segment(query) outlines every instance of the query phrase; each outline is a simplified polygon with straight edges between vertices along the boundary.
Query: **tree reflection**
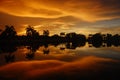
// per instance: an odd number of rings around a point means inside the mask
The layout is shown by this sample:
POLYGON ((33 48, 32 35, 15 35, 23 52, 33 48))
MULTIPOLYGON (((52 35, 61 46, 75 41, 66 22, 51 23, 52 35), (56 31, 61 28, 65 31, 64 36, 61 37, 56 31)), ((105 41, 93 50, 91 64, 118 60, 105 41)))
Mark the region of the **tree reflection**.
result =
POLYGON ((73 45, 73 43, 67 43, 66 46, 67 49, 76 49, 76 47, 77 46, 73 45))
POLYGON ((16 61, 15 60, 15 55, 10 53, 9 54, 4 56, 7 63, 12 62, 16 61))
POLYGON ((91 35, 93 36, 89 35, 89 44, 93 44, 91 45, 97 48, 102 46, 103 40, 103 35, 102 37, 101 33, 97 33, 93 35, 91 35))
POLYGON ((26 57, 29 61, 30 60, 34 59, 35 53, 39 48, 39 45, 36 45, 32 44, 30 45, 26 48, 30 51, 27 53, 26 52, 26 57))
POLYGON ((34 59, 35 53, 30 51, 31 52, 26 53, 26 57, 29 61, 30 60, 34 59))
POLYGON ((9 63, 10 62, 14 62, 15 60, 15 56, 14 52, 17 50, 16 46, 12 45, 11 46, 9 45, 3 46, 5 45, 1 46, 0 47, 0 51, 1 55, 3 53, 6 55, 4 57, 6 62, 9 63))
POLYGON ((50 51, 48 47, 48 44, 44 44, 43 54, 47 55, 51 52, 50 51))
POLYGON ((26 58, 30 60, 30 59, 34 59, 35 54, 39 47, 44 46, 43 53, 44 54, 48 54, 50 53, 49 46, 47 45, 51 45, 57 47, 59 45, 61 45, 60 50, 71 49, 76 49, 78 47, 82 47, 86 45, 87 42, 89 46, 90 47, 94 47, 98 48, 103 47, 109 47, 113 46, 118 47, 120 46, 120 36, 119 34, 115 34, 115 35, 107 33, 108 34, 97 33, 93 34, 89 34, 88 39, 85 35, 81 34, 77 34, 76 32, 65 33, 67 32, 62 32, 58 35, 59 34, 55 34, 50 36, 50 34, 49 30, 43 30, 43 34, 41 36, 38 32, 34 27, 28 26, 26 29, 26 35, 21 35, 23 36, 17 35, 17 33, 14 27, 15 26, 10 26, 6 25, 4 30, 0 30, 0 53, 7 53, 9 54, 5 55, 6 62, 13 61, 14 61, 15 56, 12 53, 17 50, 17 47, 20 46, 28 46, 29 53, 26 53, 26 58))
POLYGON ((62 43, 60 47, 60 50, 65 50, 65 45, 64 44, 66 43, 62 43))

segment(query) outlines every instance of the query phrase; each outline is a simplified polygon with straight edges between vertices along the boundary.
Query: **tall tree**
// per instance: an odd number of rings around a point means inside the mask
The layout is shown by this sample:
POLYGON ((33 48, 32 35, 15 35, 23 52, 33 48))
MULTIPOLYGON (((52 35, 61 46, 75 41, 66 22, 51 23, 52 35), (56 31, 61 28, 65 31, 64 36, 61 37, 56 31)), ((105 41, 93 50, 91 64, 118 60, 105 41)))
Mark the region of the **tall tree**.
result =
POLYGON ((39 34, 33 27, 29 26, 26 28, 26 35, 30 37, 34 37, 39 36, 39 34))
POLYGON ((49 36, 49 30, 43 30, 43 35, 45 36, 49 36))
POLYGON ((6 24, 5 29, 1 34, 1 37, 7 37, 5 38, 14 37, 17 35, 17 32, 16 32, 14 27, 13 26, 9 26, 7 25, 6 24))

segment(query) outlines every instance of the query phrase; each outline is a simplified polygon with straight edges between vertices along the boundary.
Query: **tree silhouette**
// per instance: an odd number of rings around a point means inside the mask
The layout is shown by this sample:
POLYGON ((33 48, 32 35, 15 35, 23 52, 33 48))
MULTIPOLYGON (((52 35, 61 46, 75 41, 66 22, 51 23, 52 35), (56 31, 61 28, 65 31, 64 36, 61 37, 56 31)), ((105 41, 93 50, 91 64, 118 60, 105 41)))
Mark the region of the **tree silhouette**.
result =
POLYGON ((29 37, 35 37, 39 36, 39 34, 36 30, 35 31, 33 27, 29 26, 26 28, 26 35, 29 37))
POLYGON ((4 57, 6 62, 8 63, 9 62, 13 62, 15 58, 15 56, 14 52, 17 51, 17 47, 13 45, 4 45, 0 46, 0 55, 2 53, 6 54, 4 57))
POLYGON ((46 49, 43 49, 43 54, 49 54, 50 50, 48 48, 44 48, 46 49))
POLYGON ((120 44, 120 35, 116 34, 112 36, 112 40, 111 40, 113 45, 115 46, 119 46, 120 44))
POLYGON ((106 36, 106 40, 105 41, 107 45, 107 47, 111 47, 112 46, 112 42, 111 38, 112 40, 112 35, 111 34, 107 34, 106 36))
POLYGON ((103 42, 103 37, 101 33, 97 33, 95 34, 91 37, 92 45, 95 47, 101 47, 103 42))
POLYGON ((86 37, 85 36, 81 34, 77 34, 74 32, 66 34, 66 37, 67 41, 74 42, 85 42, 86 41, 86 37))
POLYGON ((43 36, 49 36, 49 30, 43 30, 43 36))
POLYGON ((65 32, 61 32, 60 35, 61 37, 65 37, 65 32))
POLYGON ((1 34, 0 36, 3 38, 12 38, 16 36, 17 34, 14 27, 13 26, 9 26, 7 25, 6 24, 5 29, 1 34))
POLYGON ((10 53, 9 54, 4 56, 7 63, 12 62, 16 61, 15 60, 15 55, 10 53))
POLYGON ((30 51, 27 53, 26 54, 26 58, 30 60, 32 60, 34 57, 36 52, 39 48, 39 45, 37 44, 31 44, 26 48, 30 51))
MULTIPOLYGON (((26 29, 26 35, 21 35, 23 36, 17 35, 17 34, 14 27, 12 26, 10 26, 6 25, 4 31, 0 30, 1 34, 0 32, 0 45, 5 45, 5 44, 10 46, 12 45, 16 46, 20 46, 22 45, 27 46, 35 44, 35 45, 39 44, 37 45, 42 45, 46 44, 48 45, 50 44, 56 46, 60 44, 69 43, 66 46, 69 48, 75 48, 79 46, 79 47, 84 46, 87 41, 89 45, 90 43, 90 47, 101 47, 101 46, 103 47, 108 46, 106 47, 111 47, 112 45, 115 46, 120 46, 120 35, 118 34, 113 35, 108 33, 109 34, 103 34, 99 33, 93 34, 89 34, 88 38, 86 40, 86 36, 82 34, 78 34, 74 32, 68 33, 65 34, 65 32, 61 32, 60 35, 56 34, 55 34, 51 36, 48 35, 50 34, 49 30, 45 30, 43 31, 43 35, 39 35, 39 33, 33 28, 35 27, 28 26, 26 29)), ((62 50, 65 48, 61 47, 62 50)), ((49 52, 48 50, 47 52, 49 52)))

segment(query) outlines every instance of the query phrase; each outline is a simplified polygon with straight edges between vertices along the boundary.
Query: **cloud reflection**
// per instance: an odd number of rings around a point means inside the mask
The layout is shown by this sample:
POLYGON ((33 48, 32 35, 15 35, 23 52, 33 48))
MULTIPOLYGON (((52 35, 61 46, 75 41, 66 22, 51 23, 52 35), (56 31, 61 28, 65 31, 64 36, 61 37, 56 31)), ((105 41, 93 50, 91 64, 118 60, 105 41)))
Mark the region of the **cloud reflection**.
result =
POLYGON ((71 62, 65 62, 54 60, 36 61, 22 62, 18 62, 10 64, 0 67, 0 75, 1 79, 5 80, 6 79, 10 79, 27 80, 41 80, 39 79, 46 80, 61 80, 59 79, 74 80, 84 79, 101 80, 105 79, 108 80, 114 80, 114 78, 119 78, 118 72, 120 72, 120 66, 119 61, 115 61, 115 60, 96 57, 90 56, 91 57, 87 57, 71 62))

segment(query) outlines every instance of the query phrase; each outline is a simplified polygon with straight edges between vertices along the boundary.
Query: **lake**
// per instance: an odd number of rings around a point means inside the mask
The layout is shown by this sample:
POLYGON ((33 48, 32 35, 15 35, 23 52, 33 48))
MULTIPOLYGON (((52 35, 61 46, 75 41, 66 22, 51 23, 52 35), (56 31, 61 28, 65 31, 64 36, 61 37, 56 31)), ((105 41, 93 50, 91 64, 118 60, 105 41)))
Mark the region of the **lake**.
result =
MULTIPOLYGON (((74 46, 74 44, 70 43, 62 43, 64 44, 54 45, 49 44, 45 45, 40 45, 22 46, 1 46, 0 57, 0 67, 1 65, 0 71, 2 71, 2 75, 4 75, 5 76, 5 79, 16 79, 16 74, 21 73, 19 74, 24 74, 18 70, 22 70, 29 73, 25 73, 23 78, 28 79, 33 79, 37 80, 42 79, 46 80, 49 79, 45 77, 45 75, 49 75, 51 76, 47 76, 51 78, 50 80, 54 79, 52 77, 57 80, 62 79, 71 80, 79 80, 80 78, 83 79, 89 79, 101 80, 105 79, 108 80, 110 77, 111 79, 110 80, 113 80, 113 78, 117 78, 120 71, 120 47, 111 46, 111 47, 104 46, 95 48, 97 47, 90 46, 87 42, 85 45, 79 46, 81 45, 74 46), (8 71, 14 70, 14 68, 15 68, 16 72, 12 73, 8 71), (13 74, 7 78, 6 77, 5 75, 10 75, 8 74, 13 74), (61 77, 58 79, 57 77, 53 76, 53 74, 56 74, 56 76, 61 77), (32 75, 32 77, 28 78, 28 75, 32 75), (101 78, 99 79, 96 78, 99 76, 101 76, 101 78), (33 72, 31 70, 31 66, 32 64, 32 68, 33 72), (78 74, 82 75, 76 77, 76 75, 80 75, 78 74), (8 68, 4 68, 4 66, 6 67, 8 68), (39 70, 39 68, 41 69, 43 70, 39 70), (49 72, 45 71, 48 70, 49 72), (17 67, 17 69, 16 69, 15 67, 17 67), (32 74, 32 73, 34 73, 36 74, 32 74), (68 77, 72 76, 71 77, 71 78, 68 77), (40 75, 39 77, 37 76, 40 75), (30 71, 29 69, 30 67, 30 71), (38 69, 38 73, 37 71, 38 69), (113 74, 114 72, 114 76, 113 74)), ((4 80, 4 77, 2 77, 3 78, 4 80)))

